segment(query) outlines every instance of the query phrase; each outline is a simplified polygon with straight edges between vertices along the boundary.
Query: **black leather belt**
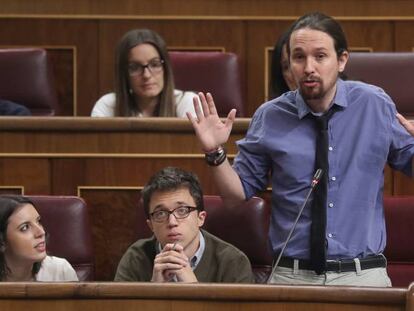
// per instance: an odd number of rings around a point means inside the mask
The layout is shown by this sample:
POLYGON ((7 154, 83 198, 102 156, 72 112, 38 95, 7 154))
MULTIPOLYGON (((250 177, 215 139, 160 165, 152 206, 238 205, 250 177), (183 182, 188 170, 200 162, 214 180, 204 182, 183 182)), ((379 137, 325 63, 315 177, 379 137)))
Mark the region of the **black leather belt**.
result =
MULTIPOLYGON (((351 258, 346 260, 328 260, 326 263, 326 271, 339 272, 353 272, 357 271, 355 263, 351 258)), ((359 259, 361 268, 363 270, 382 267, 386 267, 386 258, 382 255, 376 255, 359 259)), ((294 265, 294 259, 286 257, 282 257, 280 261, 278 266, 289 268, 293 269, 294 265)), ((299 269, 306 270, 312 270, 311 264, 309 260, 299 260, 299 269)))

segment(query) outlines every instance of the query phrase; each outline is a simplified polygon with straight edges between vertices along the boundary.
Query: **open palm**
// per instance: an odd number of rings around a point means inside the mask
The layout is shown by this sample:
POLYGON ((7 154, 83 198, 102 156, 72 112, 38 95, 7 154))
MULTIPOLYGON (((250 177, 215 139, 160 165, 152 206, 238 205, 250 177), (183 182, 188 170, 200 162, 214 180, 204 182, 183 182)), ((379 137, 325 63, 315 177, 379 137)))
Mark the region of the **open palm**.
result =
POLYGON ((212 95, 209 93, 205 94, 200 92, 197 97, 194 97, 194 106, 196 114, 196 118, 192 117, 191 113, 187 113, 187 117, 191 122, 195 130, 197 136, 201 144, 202 148, 205 152, 211 151, 226 143, 229 137, 236 114, 236 110, 232 109, 224 122, 219 118, 212 95), (200 102, 201 106, 202 110, 200 108, 200 102))

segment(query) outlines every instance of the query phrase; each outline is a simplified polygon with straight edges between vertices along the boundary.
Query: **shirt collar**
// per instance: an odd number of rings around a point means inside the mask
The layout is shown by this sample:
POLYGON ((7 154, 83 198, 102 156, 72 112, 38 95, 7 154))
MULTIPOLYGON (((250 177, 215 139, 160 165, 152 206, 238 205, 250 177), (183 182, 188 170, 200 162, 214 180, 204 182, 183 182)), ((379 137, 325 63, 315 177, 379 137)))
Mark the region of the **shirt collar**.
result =
POLYGON ((198 250, 196 251, 194 255, 190 260, 191 268, 192 266, 193 270, 196 268, 200 261, 203 255, 205 248, 205 240, 203 235, 200 230, 199 233, 199 240, 200 242, 198 250))
MULTIPOLYGON (((336 86, 336 93, 331 106, 335 105, 339 106, 344 109, 348 106, 347 96, 346 91, 346 86, 343 80, 341 79, 337 79, 336 86)), ((300 119, 304 118, 307 114, 312 113, 311 109, 309 107, 305 102, 302 96, 299 91, 299 89, 297 89, 295 94, 296 104, 298 111, 298 115, 300 119)))

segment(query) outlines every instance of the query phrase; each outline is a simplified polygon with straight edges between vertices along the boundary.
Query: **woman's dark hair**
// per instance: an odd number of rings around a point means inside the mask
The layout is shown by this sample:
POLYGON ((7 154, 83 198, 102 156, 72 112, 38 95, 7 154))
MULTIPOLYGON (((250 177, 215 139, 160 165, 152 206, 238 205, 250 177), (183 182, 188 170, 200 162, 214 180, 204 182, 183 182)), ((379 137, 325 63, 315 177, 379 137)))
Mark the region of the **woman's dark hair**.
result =
POLYGON ((289 31, 286 31, 280 36, 275 45, 273 51, 272 55, 271 68, 270 91, 270 98, 275 98, 286 92, 290 90, 284 78, 283 73, 283 69, 281 65, 282 54, 283 52, 283 48, 287 43, 289 36, 289 31))
POLYGON ((338 58, 342 55, 343 52, 348 51, 348 46, 345 34, 341 26, 336 20, 331 17, 319 12, 314 12, 305 15, 299 18, 292 26, 289 36, 287 48, 289 56, 290 54, 290 37, 293 32, 300 29, 307 28, 315 30, 321 31, 327 34, 333 39, 334 43, 334 47, 338 58))
MULTIPOLYGON (((20 207, 24 205, 29 204, 35 206, 31 200, 26 197, 22 196, 12 195, 1 195, 0 198, 0 281, 4 281, 7 275, 10 271, 7 265, 4 255, 7 241, 7 232, 8 222, 11 215, 20 207)), ((32 272, 33 278, 39 271, 41 266, 41 262, 37 262, 33 264, 32 272)))
POLYGON ((159 96, 159 102, 156 110, 157 116, 168 117, 172 117, 176 116, 175 107, 174 88, 174 82, 170 59, 167 50, 166 44, 162 38, 154 31, 147 29, 136 29, 128 32, 123 36, 116 47, 115 66, 115 72, 116 116, 135 116, 140 112, 139 107, 135 101, 134 94, 130 91, 131 87, 129 82, 128 63, 128 57, 131 49, 140 44, 151 44, 158 52, 163 62, 164 86, 159 96))
POLYGON ((179 168, 173 167, 166 167, 151 177, 149 181, 146 185, 142 191, 142 195, 145 214, 149 219, 149 207, 151 198, 154 193, 158 191, 171 191, 176 190, 183 187, 188 189, 191 195, 195 202, 198 211, 203 211, 204 209, 203 194, 200 183, 196 175, 190 172, 185 171, 179 168))

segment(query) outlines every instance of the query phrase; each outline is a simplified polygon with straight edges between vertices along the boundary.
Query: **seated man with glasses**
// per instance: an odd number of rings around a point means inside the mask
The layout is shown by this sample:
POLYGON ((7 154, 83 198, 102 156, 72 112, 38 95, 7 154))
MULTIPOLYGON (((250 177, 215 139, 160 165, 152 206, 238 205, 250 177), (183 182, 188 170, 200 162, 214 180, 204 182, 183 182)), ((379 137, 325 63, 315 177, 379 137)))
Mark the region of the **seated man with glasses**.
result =
POLYGON ((187 282, 253 283, 254 279, 250 263, 246 255, 236 248, 200 228, 203 224, 206 216, 203 204, 203 196, 200 184, 197 177, 193 174, 177 168, 168 167, 155 174, 144 188, 142 192, 144 209, 148 218, 147 223, 154 234, 153 238, 139 240, 130 246, 119 263, 115 277, 115 281, 187 282))

